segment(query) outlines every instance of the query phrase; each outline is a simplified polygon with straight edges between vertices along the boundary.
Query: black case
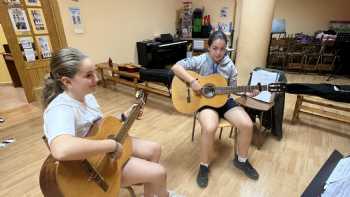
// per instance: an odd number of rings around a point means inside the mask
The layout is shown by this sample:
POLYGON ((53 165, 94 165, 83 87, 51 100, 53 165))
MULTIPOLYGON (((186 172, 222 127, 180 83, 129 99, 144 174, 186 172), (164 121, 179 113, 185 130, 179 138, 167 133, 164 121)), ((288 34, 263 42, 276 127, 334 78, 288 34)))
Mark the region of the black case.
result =
POLYGON ((145 81, 162 83, 169 89, 170 89, 171 83, 174 76, 174 73, 169 69, 151 69, 141 68, 139 72, 140 74, 140 80, 145 81))

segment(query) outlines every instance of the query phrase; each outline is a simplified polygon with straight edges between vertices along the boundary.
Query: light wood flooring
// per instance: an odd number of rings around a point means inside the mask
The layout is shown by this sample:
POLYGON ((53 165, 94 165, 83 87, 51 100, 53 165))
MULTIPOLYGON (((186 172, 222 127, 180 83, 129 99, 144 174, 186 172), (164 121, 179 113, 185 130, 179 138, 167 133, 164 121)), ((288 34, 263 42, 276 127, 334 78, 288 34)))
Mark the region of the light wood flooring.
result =
MULTIPOLYGON (((309 115, 300 115, 301 122, 294 125, 290 123, 297 95, 287 95, 283 128, 283 138, 280 142, 273 137, 269 138, 260 150, 252 147, 249 154, 251 163, 255 166, 260 174, 260 178, 257 182, 249 179, 232 166, 233 148, 233 140, 228 137, 230 131, 224 131, 222 139, 216 141, 215 147, 217 154, 216 160, 211 167, 209 185, 206 189, 200 189, 195 182, 199 159, 199 138, 200 132, 197 126, 195 141, 191 143, 192 117, 179 114, 173 108, 170 99, 151 94, 145 108, 143 119, 135 122, 131 130, 131 134, 146 139, 158 142, 162 145, 162 152, 161 163, 166 167, 168 174, 168 188, 191 197, 195 197, 270 196, 299 196, 304 190, 334 149, 338 150, 344 154, 350 154, 350 139, 334 134, 328 131, 350 132, 350 126, 340 123, 317 118, 309 115)), ((38 177, 41 165, 49 152, 41 140, 42 130, 41 110, 38 104, 34 103, 6 113, 7 121, 0 126, 0 139, 8 137, 14 137, 16 142, 0 150, 0 196, 12 196, 16 197, 25 196, 42 196, 39 186, 38 177)), ((113 114, 127 109, 134 101, 133 92, 131 88, 120 85, 113 89, 98 88, 96 95, 104 114, 113 114)), ((326 76, 288 74, 288 82, 325 82, 326 76)), ((330 82, 340 84, 350 84, 350 79, 338 78, 330 82)), ((138 197, 142 192, 142 187, 135 186, 138 197)), ((121 196, 128 196, 128 192, 122 191, 121 196)))
POLYGON ((18 88, 16 88, 12 85, 2 85, 4 84, 0 85, 0 103, 1 101, 0 108, 0 115, 5 112, 25 105, 28 103, 25 96, 24 89, 20 87, 18 88))

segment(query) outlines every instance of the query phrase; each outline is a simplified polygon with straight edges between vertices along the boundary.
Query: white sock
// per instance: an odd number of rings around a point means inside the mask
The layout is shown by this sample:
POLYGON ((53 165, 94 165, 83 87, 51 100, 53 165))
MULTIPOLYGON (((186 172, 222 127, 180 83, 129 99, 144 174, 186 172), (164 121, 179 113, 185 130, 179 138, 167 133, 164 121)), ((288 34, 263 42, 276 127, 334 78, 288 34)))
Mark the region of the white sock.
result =
POLYGON ((238 155, 238 161, 241 162, 245 163, 247 160, 247 158, 246 157, 242 157, 238 155))
POLYGON ((201 161, 200 165, 205 166, 208 168, 209 166, 210 165, 206 163, 202 163, 201 161))

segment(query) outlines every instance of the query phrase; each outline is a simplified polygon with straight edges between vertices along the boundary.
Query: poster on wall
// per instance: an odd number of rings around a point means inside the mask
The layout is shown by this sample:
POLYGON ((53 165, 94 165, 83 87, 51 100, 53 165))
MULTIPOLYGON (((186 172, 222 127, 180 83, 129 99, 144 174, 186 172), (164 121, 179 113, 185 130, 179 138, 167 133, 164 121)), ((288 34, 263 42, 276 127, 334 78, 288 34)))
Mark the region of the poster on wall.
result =
POLYGON ((279 33, 286 32, 286 23, 285 19, 279 19, 275 18, 274 20, 273 18, 272 25, 272 33, 279 33))
POLYGON ((41 6, 40 0, 25 0, 26 5, 29 6, 41 6))
POLYGON ((33 28, 34 33, 39 34, 48 33, 46 24, 42 9, 40 8, 28 8, 29 17, 33 28))
POLYGON ((81 8, 75 7, 70 7, 69 10, 71 17, 74 29, 74 32, 78 34, 84 33, 84 31, 81 18, 80 9, 81 8))
POLYGON ((23 34, 30 33, 29 25, 28 20, 26 16, 25 11, 21 8, 10 8, 8 10, 11 22, 14 30, 17 35, 21 35, 23 34))
POLYGON ((228 16, 228 8, 229 7, 225 6, 221 8, 220 11, 220 17, 225 18, 228 16))
POLYGON ((222 31, 226 33, 231 33, 233 27, 232 26, 232 22, 219 22, 216 27, 215 25, 214 28, 220 31, 222 31))
POLYGON ((32 37, 20 37, 18 38, 21 50, 24 57, 25 61, 30 62, 32 62, 36 60, 36 57, 34 47, 34 41, 32 37))
POLYGON ((46 36, 36 36, 36 40, 38 44, 39 48, 40 55, 43 59, 50 58, 52 55, 52 49, 50 41, 49 36, 45 35, 46 36))

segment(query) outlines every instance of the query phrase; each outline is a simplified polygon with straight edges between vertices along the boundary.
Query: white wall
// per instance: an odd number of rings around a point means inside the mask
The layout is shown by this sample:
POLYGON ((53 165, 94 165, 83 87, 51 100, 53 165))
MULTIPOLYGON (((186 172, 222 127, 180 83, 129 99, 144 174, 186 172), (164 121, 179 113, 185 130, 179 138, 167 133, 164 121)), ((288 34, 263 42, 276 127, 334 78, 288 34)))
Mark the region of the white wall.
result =
POLYGON ((108 57, 112 57, 113 61, 118 63, 133 62, 137 62, 137 57, 136 42, 146 39, 151 39, 156 35, 163 33, 175 34, 175 28, 176 10, 179 6, 181 2, 177 0, 130 0, 126 1, 118 0, 105 0, 101 1, 81 0, 77 2, 64 0, 59 0, 59 4, 65 32, 69 46, 79 48, 90 56, 96 63, 107 61, 108 57), (71 6, 77 6, 81 8, 82 21, 85 33, 81 34, 74 33, 72 23, 68 9, 71 6))
POLYGON ((294 33, 303 32, 308 34, 313 35, 315 31, 322 30, 328 30, 328 25, 330 20, 350 20, 350 0, 277 0, 276 3, 274 18, 284 18, 286 21, 286 29, 287 33, 294 33))

